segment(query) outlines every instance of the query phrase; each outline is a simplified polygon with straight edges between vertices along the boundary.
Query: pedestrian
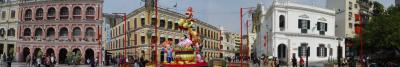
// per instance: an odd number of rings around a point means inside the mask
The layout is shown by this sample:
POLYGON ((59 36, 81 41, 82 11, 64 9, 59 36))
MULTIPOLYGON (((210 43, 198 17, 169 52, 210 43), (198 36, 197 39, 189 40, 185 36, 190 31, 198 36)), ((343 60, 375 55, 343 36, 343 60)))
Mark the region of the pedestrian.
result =
POLYGON ((300 67, 304 67, 304 60, 301 56, 300 59, 300 67))
POLYGON ((98 57, 96 57, 94 61, 95 62, 95 66, 98 66, 99 62, 98 57))
POLYGON ((10 55, 9 55, 6 62, 7 62, 7 67, 11 67, 12 60, 12 56, 10 55))
POLYGON ((29 67, 30 67, 30 62, 31 58, 30 60, 30 54, 28 54, 25 59, 26 65, 29 67))
POLYGON ((37 67, 40 67, 41 63, 41 58, 40 57, 36 57, 36 63, 35 63, 37 67))
POLYGON ((51 54, 50 59, 51 63, 50 61, 50 67, 55 67, 55 63, 56 65, 54 54, 51 54))
POLYGON ((297 67, 297 60, 295 56, 293 56, 292 61, 292 65, 293 67, 297 67))
POLYGON ((97 67, 95 66, 96 64, 96 63, 93 57, 90 58, 90 63, 91 67, 97 67))

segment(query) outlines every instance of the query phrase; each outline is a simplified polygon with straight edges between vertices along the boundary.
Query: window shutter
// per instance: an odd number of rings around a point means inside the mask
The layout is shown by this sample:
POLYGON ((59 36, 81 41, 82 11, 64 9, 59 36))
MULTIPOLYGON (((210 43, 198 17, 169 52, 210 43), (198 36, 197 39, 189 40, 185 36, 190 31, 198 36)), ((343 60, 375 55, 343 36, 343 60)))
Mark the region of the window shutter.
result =
POLYGON ((325 24, 324 28, 325 26, 324 30, 325 29, 324 31, 327 31, 327 23, 323 23, 325 24))
POLYGON ((310 20, 307 20, 307 29, 310 29, 310 20))
POLYGON ((300 18, 298 21, 298 28, 300 28, 301 30, 302 26, 302 20, 300 18))
POLYGON ((298 48, 298 55, 299 57, 303 54, 302 51, 303 48, 301 46, 299 47, 298 48))

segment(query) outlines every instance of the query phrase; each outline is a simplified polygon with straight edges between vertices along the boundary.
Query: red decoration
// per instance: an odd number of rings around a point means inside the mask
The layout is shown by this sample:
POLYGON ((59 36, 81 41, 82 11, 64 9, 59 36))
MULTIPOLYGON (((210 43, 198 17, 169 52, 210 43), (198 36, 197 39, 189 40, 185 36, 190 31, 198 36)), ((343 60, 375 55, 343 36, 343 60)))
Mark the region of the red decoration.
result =
POLYGON ((359 14, 355 14, 355 21, 360 21, 361 18, 359 14))
POLYGON ((356 26, 355 24, 355 32, 356 34, 360 34, 361 32, 362 27, 361 26, 357 24, 356 26))

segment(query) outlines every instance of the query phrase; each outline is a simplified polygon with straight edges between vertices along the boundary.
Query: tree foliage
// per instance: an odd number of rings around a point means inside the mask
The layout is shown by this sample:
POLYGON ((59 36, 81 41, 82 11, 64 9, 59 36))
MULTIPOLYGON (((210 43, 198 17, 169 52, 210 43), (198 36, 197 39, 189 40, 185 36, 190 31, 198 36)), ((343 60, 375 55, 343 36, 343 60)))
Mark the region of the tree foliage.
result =
MULTIPOLYGON (((380 13, 380 15, 373 16, 369 23, 365 24, 365 26, 363 26, 362 33, 362 38, 365 42, 366 46, 366 48, 399 48, 400 46, 400 11, 399 7, 389 7, 386 12, 382 13, 380 13)), ((379 9, 381 8, 377 8, 375 9, 379 9)), ((381 11, 380 9, 379 11, 381 11)), ((382 8, 383 10, 383 7, 382 8)))

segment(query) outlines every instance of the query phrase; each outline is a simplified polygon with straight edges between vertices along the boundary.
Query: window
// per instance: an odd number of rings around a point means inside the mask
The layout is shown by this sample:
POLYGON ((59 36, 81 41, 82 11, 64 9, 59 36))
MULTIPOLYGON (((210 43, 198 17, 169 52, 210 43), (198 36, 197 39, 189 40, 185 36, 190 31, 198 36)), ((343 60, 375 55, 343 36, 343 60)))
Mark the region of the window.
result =
POLYGON ((95 9, 92 7, 88 7, 86 13, 86 15, 95 15, 95 9))
POLYGON ((352 12, 349 12, 349 15, 348 20, 351 20, 352 18, 352 12))
POLYGON ((72 35, 75 36, 80 36, 81 32, 81 29, 79 27, 75 27, 73 30, 73 31, 72 35))
POLYGON ((85 33, 86 35, 84 36, 93 37, 94 37, 95 33, 93 28, 89 27, 90 28, 87 28, 85 33))
MULTIPOLYGON (((23 16, 25 16, 25 20, 28 21, 32 20, 32 10, 29 9, 25 11, 25 15, 23 16)), ((3 13, 4 13, 4 12, 3 11, 3 13)))
POLYGON ((321 22, 317 22, 317 30, 318 30, 320 35, 325 35, 325 33, 327 30, 327 23, 321 22))
POLYGON ((160 37, 159 43, 163 43, 165 41, 165 37, 160 37))
POLYGON ((145 36, 141 36, 141 44, 145 44, 145 36))
POLYGON ((154 26, 156 24, 157 20, 156 18, 152 18, 151 21, 151 26, 154 26))
POLYGON ((307 33, 307 30, 310 29, 310 20, 300 19, 298 21, 298 28, 302 29, 301 30, 301 33, 307 33))
POLYGON ((87 14, 86 19, 92 19, 93 21, 95 13, 95 9, 92 7, 88 7, 86 10, 86 16, 87 14))
POLYGON ((67 7, 63 7, 59 10, 61 11, 60 14, 60 19, 68 19, 68 15, 69 11, 67 7))
POLYGON ((353 7, 358 8, 358 5, 356 4, 353 5, 355 6, 353 7))
POLYGON ((349 10, 352 10, 353 5, 352 2, 349 2, 349 10))
POLYGON ((1 19, 5 19, 6 17, 6 11, 2 11, 1 17, 3 18, 1 19))
POLYGON ((134 29, 138 28, 137 27, 137 18, 134 18, 134 29))
POLYGON ((349 28, 353 28, 353 24, 351 23, 349 23, 349 28))
POLYGON ((13 28, 11 28, 7 30, 7 36, 15 36, 15 29, 13 28))
POLYGON ((68 34, 68 29, 64 27, 65 28, 61 28, 59 34, 59 36, 64 37, 62 36, 67 36, 68 34))
POLYGON ((50 37, 55 35, 55 31, 54 28, 50 28, 48 29, 46 35, 47 33, 47 37, 50 37))
POLYGON ((40 37, 42 34, 43 30, 41 28, 37 28, 35 31, 35 35, 33 36, 37 36, 40 37))
POLYGON ((144 26, 145 24, 145 18, 141 18, 141 25, 139 26, 144 26))
POLYGON ((178 30, 179 26, 178 23, 174 23, 175 29, 176 30, 178 30))
POLYGON ((77 6, 78 7, 74 7, 73 10, 73 19, 80 19, 81 17, 81 8, 77 6))
POLYGON ((285 16, 281 15, 279 17, 279 27, 281 31, 283 31, 285 27, 285 16))
POLYGON ((12 10, 11 13, 11 18, 15 18, 15 14, 16 14, 15 10, 12 10))
POLYGON ((170 29, 172 29, 173 24, 172 21, 168 21, 167 27, 168 26, 167 28, 170 29))
POLYGON ((47 14, 48 12, 47 19, 48 20, 54 20, 55 19, 55 15, 56 11, 55 13, 55 8, 51 7, 50 9, 49 7, 47 14))
POLYGON ((2 38, 5 34, 6 33, 4 28, 1 28, 0 31, 0 35, 2 38))
POLYGON ((30 36, 31 34, 31 30, 29 28, 25 28, 24 31, 23 37, 24 36, 30 36))
POLYGON ((165 27, 165 20, 160 20, 160 27, 163 28, 165 27))
POLYGON ((308 44, 306 43, 301 43, 301 46, 297 48, 299 49, 298 52, 299 54, 297 55, 302 56, 304 57, 308 55, 307 54, 308 44))
POLYGON ((36 18, 34 19, 39 20, 43 20, 43 10, 44 9, 40 8, 36 10, 36 18))
POLYGON ((327 49, 324 44, 320 44, 317 48, 317 56, 320 57, 326 57, 327 55, 327 49))

